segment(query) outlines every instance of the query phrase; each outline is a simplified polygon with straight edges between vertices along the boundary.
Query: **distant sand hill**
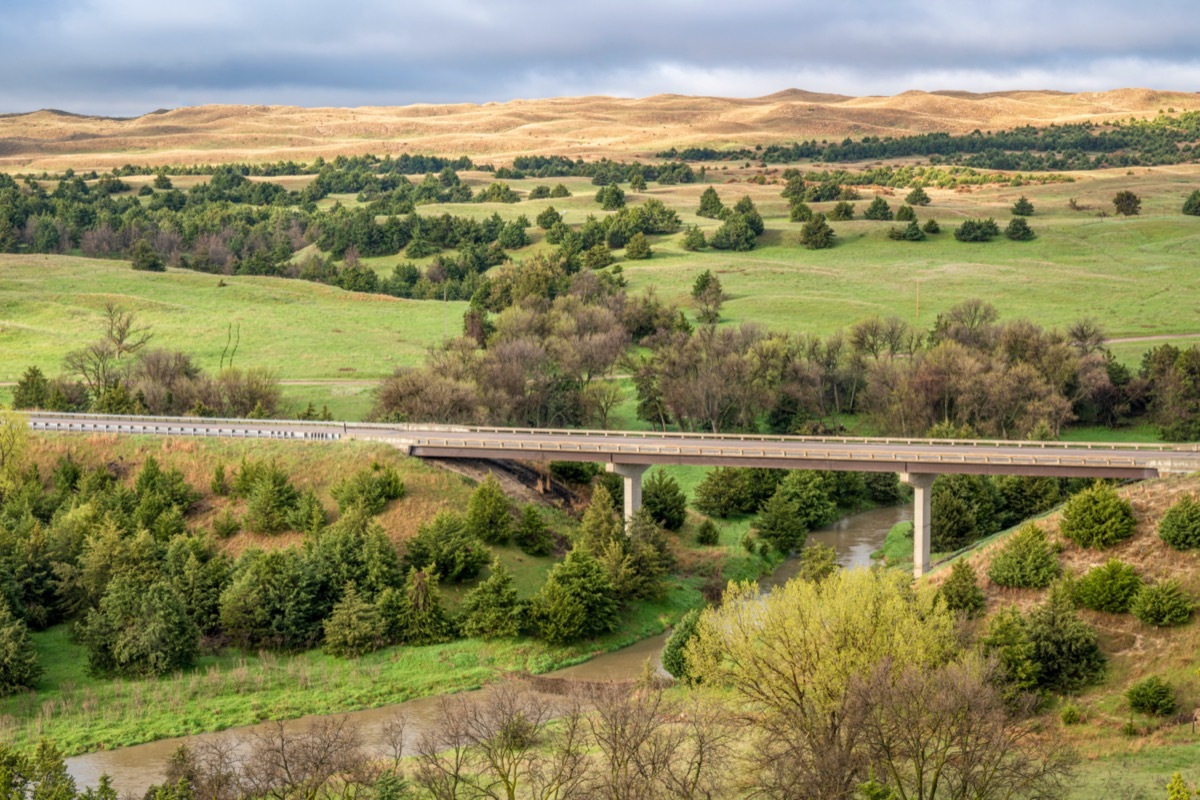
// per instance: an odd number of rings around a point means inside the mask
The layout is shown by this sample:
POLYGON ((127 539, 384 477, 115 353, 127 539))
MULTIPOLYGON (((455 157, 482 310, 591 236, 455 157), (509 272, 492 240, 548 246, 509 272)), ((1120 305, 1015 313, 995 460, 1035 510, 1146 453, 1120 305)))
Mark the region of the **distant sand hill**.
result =
POLYGON ((984 94, 910 91, 891 97, 849 97, 792 90, 749 99, 660 95, 638 99, 584 97, 513 101, 504 103, 348 108, 210 105, 155 112, 132 120, 89 117, 48 110, 0 117, 0 167, 8 171, 27 168, 107 167, 128 163, 189 163, 242 160, 308 159, 320 155, 404 152, 480 156, 499 164, 521 154, 559 154, 586 157, 645 157, 661 149, 694 145, 722 146, 942 131, 956 133, 1088 120, 1099 121, 1154 116, 1161 110, 1200 110, 1200 94, 1133 89, 1073 94, 1049 91, 1015 91, 984 94))

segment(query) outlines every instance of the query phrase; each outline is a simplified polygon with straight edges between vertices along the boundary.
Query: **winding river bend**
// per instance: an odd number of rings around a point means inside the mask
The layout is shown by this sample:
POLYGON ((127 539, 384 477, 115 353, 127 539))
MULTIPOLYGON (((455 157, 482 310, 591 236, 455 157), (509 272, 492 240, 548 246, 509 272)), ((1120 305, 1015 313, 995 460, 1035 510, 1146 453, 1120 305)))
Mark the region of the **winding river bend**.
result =
MULTIPOLYGON (((150 785, 161 781, 167 760, 179 745, 186 741, 201 742, 234 733, 243 733, 254 728, 240 728, 220 733, 202 734, 186 738, 168 739, 112 750, 80 755, 67 760, 68 769, 80 787, 97 785, 102 774, 108 774, 119 794, 141 796, 150 785)), ((894 523, 911 520, 911 508, 905 505, 874 509, 849 516, 812 534, 809 540, 835 548, 840 564, 845 567, 870 565, 870 554, 878 549, 894 523)), ((591 681, 625 680, 639 677, 647 657, 657 660, 667 638, 666 634, 647 639, 617 651, 599 656, 581 664, 548 673, 549 677, 591 681)), ((364 742, 371 743, 381 739, 383 726, 400 714, 406 718, 406 738, 411 743, 434 723, 440 697, 433 696, 375 709, 353 712, 348 715, 359 727, 364 742)), ((784 563, 771 576, 759 582, 764 588, 784 583, 795 574, 798 564, 793 560, 784 563)), ((304 717, 284 723, 289 730, 303 730, 315 717, 304 717)))

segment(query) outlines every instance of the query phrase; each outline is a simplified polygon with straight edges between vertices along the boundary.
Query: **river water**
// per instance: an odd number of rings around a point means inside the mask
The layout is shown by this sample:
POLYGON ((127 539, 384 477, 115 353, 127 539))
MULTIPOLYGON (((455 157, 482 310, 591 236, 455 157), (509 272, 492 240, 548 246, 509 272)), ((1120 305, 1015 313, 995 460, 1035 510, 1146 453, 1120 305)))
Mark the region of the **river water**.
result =
MULTIPOLYGON (((253 728, 242 728, 222 733, 202 734, 184 739, 168 739, 112 750, 80 755, 67 760, 68 770, 80 787, 97 785, 102 774, 109 774, 118 793, 141 796, 150 785, 161 781, 167 759, 184 742, 197 743, 228 735, 244 733, 253 728)), ((887 533, 895 523, 912 519, 908 505, 875 509, 852 515, 811 534, 810 541, 833 547, 837 552, 839 564, 845 567, 870 565, 870 554, 881 546, 887 533)), ((647 639, 617 651, 601 655, 581 664, 548 673, 548 677, 590 681, 629 680, 640 676, 649 657, 656 663, 667 638, 666 634, 647 639)), ((359 728, 364 744, 382 743, 383 729, 400 714, 404 716, 406 741, 412 742, 435 723, 440 697, 427 697, 381 708, 349 713, 349 717, 359 728)), ((759 582, 764 588, 784 583, 794 575, 798 565, 794 559, 781 565, 771 576, 759 582)), ((305 729, 314 718, 307 717, 288 721, 284 727, 297 731, 305 729)))

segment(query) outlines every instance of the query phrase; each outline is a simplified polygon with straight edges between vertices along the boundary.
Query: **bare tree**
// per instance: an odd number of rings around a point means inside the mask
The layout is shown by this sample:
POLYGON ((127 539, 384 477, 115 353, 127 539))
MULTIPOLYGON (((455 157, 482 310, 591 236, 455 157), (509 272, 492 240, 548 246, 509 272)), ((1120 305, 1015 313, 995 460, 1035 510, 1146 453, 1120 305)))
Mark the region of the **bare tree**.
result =
POLYGON ((138 325, 135 312, 127 311, 112 303, 105 303, 105 328, 104 341, 108 343, 116 359, 120 360, 124 355, 131 355, 142 349, 153 337, 148 326, 138 325))
POLYGON ((900 800, 934 800, 938 798, 976 798, 980 800, 1004 800, 1015 797, 1046 798, 1061 797, 1065 790, 1064 781, 1070 774, 1072 759, 1063 747, 1039 736, 1039 724, 1025 707, 1015 716, 995 687, 995 665, 972 658, 931 671, 908 667, 897 676, 886 663, 877 669, 852 692, 862 712, 865 750, 877 773, 900 800))
POLYGON ((270 723, 263 731, 250 734, 249 751, 241 770, 242 794, 278 800, 314 800, 326 793, 335 779, 345 786, 357 786, 370 779, 370 771, 357 726, 343 717, 317 719, 302 733, 289 732, 283 722, 270 723))

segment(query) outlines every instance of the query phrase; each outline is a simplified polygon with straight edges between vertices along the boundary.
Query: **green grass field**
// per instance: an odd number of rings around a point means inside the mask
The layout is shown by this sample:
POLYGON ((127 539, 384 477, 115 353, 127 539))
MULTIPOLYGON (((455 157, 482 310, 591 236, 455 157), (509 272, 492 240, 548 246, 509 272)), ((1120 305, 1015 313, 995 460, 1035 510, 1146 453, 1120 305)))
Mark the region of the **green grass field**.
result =
POLYGON ((61 256, 0 255, 0 382, 14 382, 28 365, 36 364, 49 374, 58 373, 63 355, 100 337, 104 305, 110 301, 137 313, 140 321, 153 327, 152 346, 187 351, 204 369, 217 369, 231 325, 241 333, 234 364, 242 368, 268 367, 284 379, 375 379, 389 374, 397 366, 419 364, 427 348, 441 339, 444 328, 453 335, 460 327, 465 304, 409 301, 377 295, 359 294, 304 281, 255 277, 222 277, 183 270, 158 273, 133 272, 127 263, 61 256))

